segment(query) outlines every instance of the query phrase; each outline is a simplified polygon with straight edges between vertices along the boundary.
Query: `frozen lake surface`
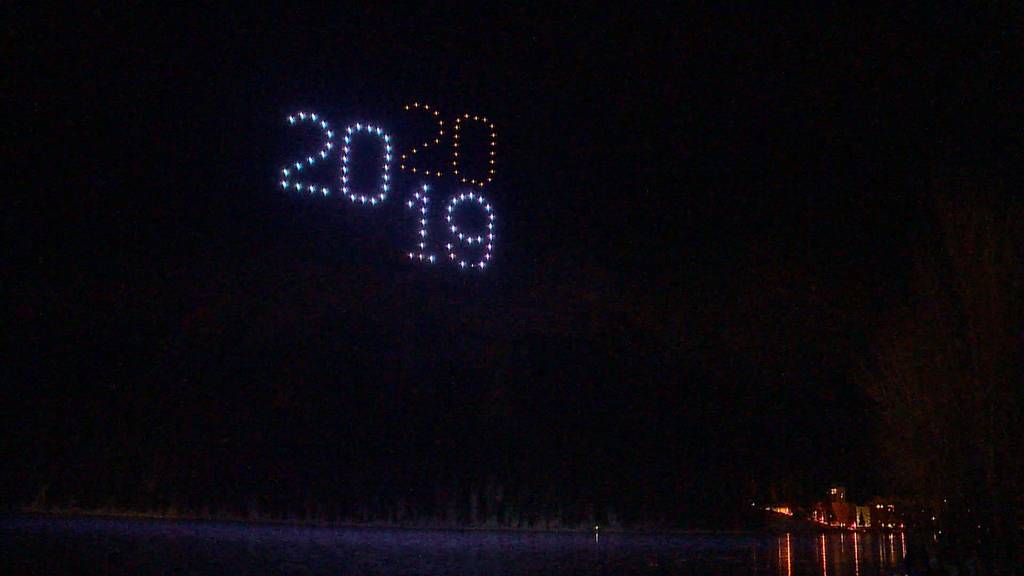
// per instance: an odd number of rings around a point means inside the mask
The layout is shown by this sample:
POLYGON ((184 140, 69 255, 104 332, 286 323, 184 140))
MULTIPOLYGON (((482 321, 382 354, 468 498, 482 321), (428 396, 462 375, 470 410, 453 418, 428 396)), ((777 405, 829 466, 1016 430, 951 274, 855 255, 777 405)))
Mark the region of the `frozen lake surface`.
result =
POLYGON ((901 534, 685 534, 679 535, 617 534, 522 533, 513 532, 392 530, 347 528, 343 529, 275 525, 98 518, 0 517, 0 572, 7 574, 120 574, 277 575, 281 574, 382 575, 565 575, 696 574, 723 575, 743 574, 864 576, 893 573, 905 552, 906 542, 901 534))

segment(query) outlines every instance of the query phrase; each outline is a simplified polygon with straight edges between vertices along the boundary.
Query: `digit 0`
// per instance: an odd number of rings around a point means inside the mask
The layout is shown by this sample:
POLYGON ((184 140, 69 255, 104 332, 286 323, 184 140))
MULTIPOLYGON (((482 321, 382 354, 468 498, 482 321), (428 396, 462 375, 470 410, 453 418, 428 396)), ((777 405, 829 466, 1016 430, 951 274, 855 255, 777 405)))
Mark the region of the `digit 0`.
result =
POLYGON ((484 117, 476 116, 471 116, 467 113, 461 117, 457 117, 453 123, 452 144, 452 170, 462 183, 482 187, 493 180, 495 172, 496 142, 496 127, 484 117), (467 152, 464 144, 465 136, 463 131, 464 125, 470 122, 477 122, 483 124, 488 134, 488 144, 485 149, 482 164, 485 171, 481 174, 469 174, 466 169, 463 155, 467 152))
POLYGON ((344 140, 342 159, 342 193, 353 202, 375 205, 383 202, 386 198, 390 188, 391 140, 390 135, 384 132, 381 127, 368 124, 357 123, 346 128, 344 140), (351 169, 350 163, 352 156, 356 137, 364 134, 380 139, 384 144, 382 156, 383 156, 382 171, 379 187, 376 193, 363 194, 350 189, 349 185, 351 169))

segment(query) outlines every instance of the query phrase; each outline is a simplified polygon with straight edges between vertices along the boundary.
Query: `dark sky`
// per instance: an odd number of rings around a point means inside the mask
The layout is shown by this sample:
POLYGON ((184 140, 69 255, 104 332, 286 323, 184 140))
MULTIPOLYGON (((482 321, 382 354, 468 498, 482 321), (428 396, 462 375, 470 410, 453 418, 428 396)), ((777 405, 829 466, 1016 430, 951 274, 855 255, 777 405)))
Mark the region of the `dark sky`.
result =
MULTIPOLYGON (((1007 39, 996 15, 944 13, 803 14, 767 10, 681 11, 663 6, 574 14, 572 10, 314 9, 145 13, 137 8, 21 15, 5 19, 7 138, 8 328, 8 453, 19 461, 9 481, 19 495, 69 471, 118 469, 126 493, 165 462, 132 472, 133 457, 178 445, 233 472, 211 483, 229 494, 273 476, 280 457, 292 468, 387 466, 423 451, 416 442, 455 447, 451 469, 550 467, 564 461, 577 484, 595 455, 607 454, 608 487, 702 485, 722 479, 764 495, 769 483, 786 477, 806 492, 838 479, 866 491, 875 489, 870 410, 854 382, 890 312, 905 298, 912 247, 926 237, 933 182, 960 167, 1002 161, 987 128, 999 120, 1007 39), (386 125, 402 147, 425 132, 424 122, 401 111, 411 101, 429 102, 450 118, 463 112, 486 115, 498 125, 497 177, 485 190, 500 216, 494 264, 483 273, 411 264, 402 258, 416 226, 403 204, 414 179, 400 173, 389 205, 373 210, 278 189, 276 171, 310 141, 283 121, 293 110, 317 110, 338 127, 363 118, 386 125), (340 443, 368 445, 368 453, 340 453, 324 447, 340 443)), ((440 181, 437 202, 454 187, 440 181)), ((520 472, 496 473, 525 483, 520 472)))

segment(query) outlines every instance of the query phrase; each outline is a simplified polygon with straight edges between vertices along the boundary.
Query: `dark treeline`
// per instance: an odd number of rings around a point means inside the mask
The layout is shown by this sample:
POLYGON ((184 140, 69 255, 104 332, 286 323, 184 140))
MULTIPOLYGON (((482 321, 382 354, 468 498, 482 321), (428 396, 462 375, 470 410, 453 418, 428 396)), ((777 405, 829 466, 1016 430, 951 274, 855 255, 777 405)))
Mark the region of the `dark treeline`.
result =
POLYGON ((22 295, 15 338, 32 353, 11 359, 7 411, 5 502, 13 506, 326 521, 550 527, 597 523, 626 526, 736 526, 746 522, 753 501, 815 495, 863 446, 842 436, 853 426, 855 395, 768 382, 751 359, 713 353, 714 334, 680 351, 630 308, 612 306, 599 315, 592 304, 545 291, 561 311, 548 317, 526 302, 424 273, 354 270, 344 254, 323 261, 315 254, 299 259, 270 240, 256 253, 204 250, 197 260, 167 258, 154 243, 124 249, 103 269, 79 267, 82 247, 67 247, 22 295), (472 305, 453 305, 466 290, 476 290, 472 305))
MULTIPOLYGON (((327 345, 311 355, 301 344, 324 334, 282 332, 257 338, 251 333, 212 334, 197 332, 146 365, 147 354, 127 359, 125 350, 96 350, 104 341, 74 338, 71 350, 53 350, 54 355, 78 354, 85 363, 29 387, 17 401, 31 412, 31 425, 16 431, 19 483, 5 493, 42 507, 124 510, 306 520, 549 527, 624 523, 736 522, 741 503, 754 495, 757 466, 749 464, 759 446, 758 418, 741 421, 748 432, 737 433, 735 412, 751 410, 726 390, 711 387, 662 358, 636 358, 628 348, 564 338, 511 342, 502 350, 483 337, 483 349, 467 354, 494 354, 493 358, 440 359, 430 365, 408 361, 395 343, 367 334, 361 347, 327 345), (660 379, 677 380, 680 388, 665 396, 660 379), (673 446, 684 442, 697 448, 681 451, 673 446), (607 374, 609 356, 617 373, 607 374)), ((424 341, 440 351, 455 345, 451 337, 439 333, 424 341)), ((110 330, 133 330, 133 325, 113 325, 110 330)))

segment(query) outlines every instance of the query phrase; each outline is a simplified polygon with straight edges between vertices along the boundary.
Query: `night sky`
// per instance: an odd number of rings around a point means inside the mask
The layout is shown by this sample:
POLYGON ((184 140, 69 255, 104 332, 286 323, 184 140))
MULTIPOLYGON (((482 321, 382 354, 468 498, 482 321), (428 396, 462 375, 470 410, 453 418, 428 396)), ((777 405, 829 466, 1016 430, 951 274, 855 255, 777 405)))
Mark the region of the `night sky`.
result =
MULTIPOLYGON (((349 8, 148 13, 134 8, 5 17, 5 309, 2 416, 5 502, 22 506, 46 488, 51 502, 95 507, 242 510, 252 501, 283 515, 323 501, 341 516, 378 515, 400 500, 421 517, 445 517, 447 501, 501 486, 509 500, 542 516, 556 510, 680 524, 727 521, 752 499, 811 498, 835 481, 866 497, 880 490, 875 418, 857 381, 907 295, 912 252, 932 238, 931 195, 938 184, 971 168, 1004 169, 1018 148, 991 145, 1007 113, 995 100, 1009 89, 997 69, 1008 53, 997 17, 958 13, 801 14, 761 9, 686 13, 663 6, 575 14, 573 10, 432 11, 349 8), (416 223, 404 203, 416 179, 396 169, 395 193, 378 209, 279 189, 278 169, 316 142, 284 121, 295 110, 317 110, 337 128, 366 118, 388 128, 401 150, 430 131, 425 118, 402 111, 412 101, 431 103, 448 119, 465 112, 487 116, 497 125, 497 177, 484 190, 499 215, 494 265, 482 272, 408 262, 416 223)), ((438 205, 455 183, 435 180, 438 205)), ((335 182, 338 163, 312 174, 335 182)))

